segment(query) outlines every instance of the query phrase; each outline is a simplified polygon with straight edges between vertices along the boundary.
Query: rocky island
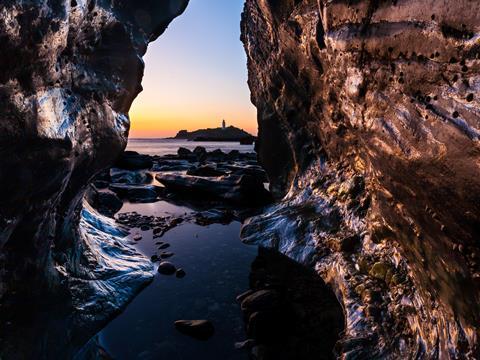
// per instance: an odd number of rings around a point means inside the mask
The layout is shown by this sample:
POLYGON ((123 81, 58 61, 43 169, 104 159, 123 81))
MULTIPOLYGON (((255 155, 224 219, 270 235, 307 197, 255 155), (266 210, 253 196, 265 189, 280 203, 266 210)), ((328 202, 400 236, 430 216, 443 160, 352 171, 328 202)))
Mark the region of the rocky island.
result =
POLYGON ((233 126, 226 126, 223 120, 222 127, 196 130, 190 132, 186 130, 182 130, 177 133, 174 139, 178 139, 201 142, 204 141, 212 141, 235 142, 239 142, 242 144, 253 144, 256 138, 254 136, 243 130, 233 126))

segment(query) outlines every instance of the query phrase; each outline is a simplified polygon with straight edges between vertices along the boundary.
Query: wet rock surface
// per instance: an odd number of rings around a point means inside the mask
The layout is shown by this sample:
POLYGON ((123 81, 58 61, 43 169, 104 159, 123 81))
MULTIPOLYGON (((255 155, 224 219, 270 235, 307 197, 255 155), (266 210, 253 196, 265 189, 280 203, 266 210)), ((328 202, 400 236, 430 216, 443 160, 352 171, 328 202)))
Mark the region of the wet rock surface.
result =
POLYGON ((142 58, 150 41, 161 35, 170 22, 184 10, 187 0, 157 2, 148 0, 139 2, 61 1, 1 1, 0 6, 0 47, 2 51, 0 62, 0 202, 0 300, 2 304, 13 292, 21 299, 51 299, 65 296, 70 306, 68 319, 56 318, 59 328, 50 321, 23 323, 25 331, 16 338, 8 334, 0 339, 0 357, 7 359, 58 358, 71 358, 82 341, 86 341, 129 302, 152 278, 153 267, 147 259, 124 243, 121 230, 83 203, 83 196, 92 177, 115 162, 126 146, 129 127, 128 110, 139 91, 143 70, 142 58), (149 21, 145 22, 135 15, 139 11, 149 13, 149 21), (61 347, 47 346, 56 339, 61 347))
POLYGON ((351 358, 478 358, 479 300, 479 247, 475 239, 479 238, 479 122, 478 111, 479 48, 476 40, 480 25, 479 3, 468 1, 287 1, 246 0, 242 23, 242 37, 248 58, 249 84, 259 117, 258 149, 260 162, 268 172, 272 193, 283 201, 265 214, 249 221, 243 231, 246 241, 276 248, 296 260, 314 268, 335 290, 344 307, 347 321, 346 332, 339 344, 339 353, 351 358))
POLYGON ((248 175, 230 175, 215 179, 207 179, 197 176, 170 174, 157 174, 155 178, 166 187, 167 191, 178 193, 188 197, 220 200, 234 204, 248 206, 259 206, 269 204, 272 200, 270 194, 265 188, 263 182, 252 176, 248 175))
POLYGON ((210 321, 206 320, 179 320, 174 323, 177 330, 182 333, 189 336, 199 340, 203 340, 203 341, 207 340, 214 335, 214 326, 210 321))
POLYGON ((313 270, 308 269, 284 256, 271 250, 261 249, 251 268, 250 279, 251 289, 237 297, 244 315, 247 339, 237 344, 237 348, 249 351, 253 359, 280 359, 335 359, 334 347, 343 329, 344 323, 343 312, 333 293, 313 270))

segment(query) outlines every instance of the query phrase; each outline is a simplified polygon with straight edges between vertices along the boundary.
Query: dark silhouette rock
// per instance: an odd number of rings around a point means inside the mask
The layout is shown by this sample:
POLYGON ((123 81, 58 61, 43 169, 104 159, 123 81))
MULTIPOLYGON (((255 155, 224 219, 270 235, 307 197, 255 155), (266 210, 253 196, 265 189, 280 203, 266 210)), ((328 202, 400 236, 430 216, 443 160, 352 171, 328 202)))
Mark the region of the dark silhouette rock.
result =
POLYGON ((175 328, 183 334, 187 335, 196 339, 204 341, 210 339, 214 334, 214 326, 210 321, 206 320, 176 320, 175 323, 175 328))
POLYGON ((213 179, 205 179, 205 178, 176 174, 157 174, 156 179, 170 191, 186 196, 186 195, 194 197, 209 199, 216 199, 235 204, 250 206, 255 206, 268 204, 271 200, 270 194, 264 187, 262 182, 255 178, 247 175, 239 176, 232 175, 213 179))
POLYGON ((186 275, 185 269, 184 271, 182 268, 180 268, 176 270, 176 277, 179 278, 184 278, 186 275))
POLYGON ((176 273, 176 269, 174 265, 171 263, 167 261, 163 261, 159 264, 158 271, 159 273, 165 275, 172 275, 176 273))
POLYGON ((193 152, 188 149, 183 147, 180 147, 177 152, 178 155, 182 157, 191 155, 192 153, 193 152))
POLYGON ((476 239, 480 239, 480 169, 478 96, 472 96, 479 73, 477 44, 472 40, 480 30, 479 1, 333 1, 247 0, 242 18, 242 37, 248 57, 249 81, 253 103, 257 106, 259 131, 256 146, 260 162, 267 172, 272 194, 279 200, 286 196, 282 204, 246 224, 243 230, 255 244, 275 247, 298 261, 311 266, 336 289, 344 304, 356 304, 344 307, 349 323, 363 322, 359 331, 347 328, 338 357, 361 358, 405 358, 421 352, 425 357, 440 358, 445 354, 477 353, 478 340, 465 334, 480 329, 480 248, 476 239), (373 304, 369 294, 380 286, 383 299, 392 299, 390 303, 373 304), (355 310, 368 305, 383 316, 368 316, 355 310), (413 302, 407 316, 393 310, 403 308, 406 297, 413 302), (331 228, 323 221, 335 212, 339 221, 331 228), (369 271, 377 263, 385 264, 386 274, 369 271), (417 339, 395 341, 401 328, 402 339, 417 339), (370 251, 373 240, 377 250, 370 251), (446 333, 459 334, 450 338, 446 333))
POLYGON ((143 171, 135 171, 123 170, 112 168, 110 171, 111 183, 118 183, 134 185, 143 184, 147 184, 152 183, 153 177, 150 173, 143 171))
POLYGON ((131 170, 135 170, 150 169, 153 165, 153 161, 149 155, 145 155, 132 151, 125 151, 118 160, 115 165, 121 169, 131 170))
POLYGON ((159 193, 161 193, 162 189, 156 186, 152 185, 139 185, 117 184, 110 184, 109 189, 115 193, 121 198, 127 199, 132 202, 137 202, 144 203, 153 202, 157 201, 159 193))
POLYGON ((229 127, 221 128, 203 129, 197 130, 190 132, 183 130, 177 133, 174 139, 182 139, 194 141, 225 141, 250 143, 251 145, 254 141, 255 137, 241 129, 237 128, 233 126, 227 126, 229 127))
POLYGON ((149 0, 139 2, 119 1, 4 1, 0 2, 0 114, 0 298, 7 294, 31 299, 35 306, 41 302, 69 304, 70 309, 62 309, 69 319, 55 316, 57 328, 39 317, 25 316, 24 331, 2 334, 0 341, 0 358, 45 359, 74 359, 78 351, 152 279, 153 266, 150 261, 129 246, 123 230, 84 203, 84 194, 95 175, 112 166, 117 160, 129 168, 151 167, 148 158, 130 153, 122 156, 127 143, 130 124, 128 113, 132 102, 139 92, 144 65, 141 58, 145 53, 148 43, 160 35, 174 18, 182 12, 187 4, 186 0, 160 2, 149 0), (149 22, 139 21, 138 12, 148 14, 149 22))
POLYGON ((197 176, 204 177, 216 177, 225 175, 226 173, 222 171, 218 170, 214 167, 209 165, 204 165, 196 168, 190 169, 187 171, 187 175, 197 176))
POLYGON ((101 214, 109 217, 113 217, 122 207, 123 203, 118 197, 115 193, 107 191, 101 191, 97 190, 94 186, 90 186, 86 193, 85 197, 88 203, 101 214))

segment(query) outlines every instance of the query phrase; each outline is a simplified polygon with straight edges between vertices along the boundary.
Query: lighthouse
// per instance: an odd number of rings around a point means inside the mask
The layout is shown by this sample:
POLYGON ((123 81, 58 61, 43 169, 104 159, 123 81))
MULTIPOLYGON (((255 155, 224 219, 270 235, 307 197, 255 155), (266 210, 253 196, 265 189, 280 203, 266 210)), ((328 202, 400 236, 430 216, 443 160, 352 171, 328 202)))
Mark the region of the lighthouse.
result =
POLYGON ((226 127, 226 123, 224 119, 222 121, 222 129, 225 129, 226 127))

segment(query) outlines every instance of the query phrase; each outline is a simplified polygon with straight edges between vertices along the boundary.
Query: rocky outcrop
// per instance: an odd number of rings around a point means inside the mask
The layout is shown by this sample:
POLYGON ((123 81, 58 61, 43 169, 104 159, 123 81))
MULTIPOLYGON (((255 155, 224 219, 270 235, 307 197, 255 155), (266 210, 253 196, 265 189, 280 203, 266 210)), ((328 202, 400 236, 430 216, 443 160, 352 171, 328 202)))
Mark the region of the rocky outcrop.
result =
MULTIPOLYGON (((188 0, 148 1, 119 1, 73 0, 69 1, 1 1, 0 6, 0 110, 0 297, 4 300, 15 294, 23 294, 29 299, 44 292, 50 294, 69 294, 73 306, 81 315, 84 335, 103 323, 128 302, 131 298, 151 277, 152 266, 140 255, 125 245, 113 228, 105 232, 102 218, 87 223, 90 216, 81 216, 82 198, 87 185, 94 174, 114 163, 126 144, 129 127, 128 109, 141 88, 140 83, 143 72, 142 56, 148 44, 162 33, 173 18, 184 10, 188 0), (88 309, 96 307, 102 310, 97 319, 88 309), (111 243, 117 246, 115 250, 107 250, 111 243), (105 263, 107 258, 115 258, 110 265, 105 263), (102 301, 110 295, 113 301, 102 301)), ((2 357, 12 358, 8 354, 0 353, 2 357)))
POLYGON ((338 347, 339 354, 351 358, 478 358, 480 251, 477 241, 480 235, 480 121, 478 110, 480 71, 479 52, 480 4, 469 0, 446 1, 420 0, 374 1, 312 0, 247 0, 242 22, 242 37, 248 58, 249 80, 253 101, 258 110, 259 132, 258 147, 260 160, 269 174, 272 191, 283 200, 266 214, 250 220, 243 230, 244 240, 275 247, 295 259, 310 265, 334 288, 346 312, 346 332, 338 347))

